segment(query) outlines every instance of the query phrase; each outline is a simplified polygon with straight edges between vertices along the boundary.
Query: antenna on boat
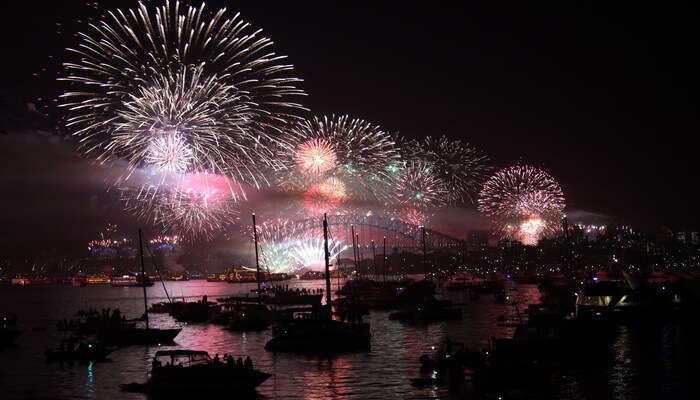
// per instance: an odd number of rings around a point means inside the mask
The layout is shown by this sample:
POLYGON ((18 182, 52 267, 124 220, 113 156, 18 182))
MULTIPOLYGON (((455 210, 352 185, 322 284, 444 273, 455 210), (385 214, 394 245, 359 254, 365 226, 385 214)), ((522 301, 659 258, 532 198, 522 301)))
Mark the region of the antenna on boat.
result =
POLYGON ((144 255, 142 239, 142 230, 139 228, 138 232, 139 240, 140 257, 141 265, 141 275, 144 298, 144 300, 145 314, 144 312, 145 319, 146 329, 149 330, 149 323, 148 310, 147 299, 146 280, 144 260, 144 255))
POLYGON ((258 241, 256 223, 255 214, 253 212, 252 217, 254 232, 255 253, 256 269, 256 277, 257 287, 258 301, 260 304, 261 298, 260 275, 260 271, 258 251, 258 241))
POLYGON ((329 261, 328 238, 328 230, 327 217, 325 212, 324 215, 323 223, 324 241, 324 248, 325 270, 326 292, 326 296, 327 306, 330 313, 331 310, 331 288, 329 266, 329 261))

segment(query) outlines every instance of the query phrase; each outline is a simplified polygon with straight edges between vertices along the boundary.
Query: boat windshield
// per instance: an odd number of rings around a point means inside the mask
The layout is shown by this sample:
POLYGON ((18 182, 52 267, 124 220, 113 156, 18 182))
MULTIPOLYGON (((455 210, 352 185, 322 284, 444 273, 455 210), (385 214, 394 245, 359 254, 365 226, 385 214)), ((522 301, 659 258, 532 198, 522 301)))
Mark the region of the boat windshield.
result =
POLYGON ((205 353, 194 353, 192 354, 166 354, 160 355, 156 357, 159 362, 163 365, 168 365, 177 366, 181 365, 185 367, 202 364, 206 364, 212 361, 209 355, 205 353))

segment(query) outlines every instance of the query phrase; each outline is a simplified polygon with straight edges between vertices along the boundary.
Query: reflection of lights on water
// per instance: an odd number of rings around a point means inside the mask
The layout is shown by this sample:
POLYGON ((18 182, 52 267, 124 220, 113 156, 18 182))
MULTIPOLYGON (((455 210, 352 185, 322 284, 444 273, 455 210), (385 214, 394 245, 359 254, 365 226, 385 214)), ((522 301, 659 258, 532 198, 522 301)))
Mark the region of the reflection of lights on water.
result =
POLYGON ((94 374, 93 367, 94 363, 95 362, 91 361, 90 362, 87 369, 88 369, 88 373, 87 377, 86 388, 88 395, 89 398, 93 397, 94 391, 94 374))

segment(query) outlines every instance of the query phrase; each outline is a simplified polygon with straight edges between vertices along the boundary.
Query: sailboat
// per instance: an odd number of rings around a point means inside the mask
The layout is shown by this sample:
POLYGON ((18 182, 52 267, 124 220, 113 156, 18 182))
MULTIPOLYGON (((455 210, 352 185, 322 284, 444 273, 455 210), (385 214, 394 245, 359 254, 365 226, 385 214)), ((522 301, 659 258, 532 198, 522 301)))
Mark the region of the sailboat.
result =
MULTIPOLYGON (((175 337, 180 333, 181 329, 162 329, 149 327, 148 308, 147 295, 146 286, 143 286, 145 328, 136 327, 135 324, 127 323, 118 323, 117 326, 111 326, 99 329, 97 333, 98 337, 103 344, 110 345, 128 345, 149 344, 172 343, 175 337)), ((139 228, 139 243, 141 267, 141 279, 146 277, 145 271, 142 238, 142 232, 139 228)))
POLYGON ((343 322, 332 319, 331 308, 331 288, 330 283, 327 218, 324 213, 323 225, 325 261, 326 303, 323 307, 319 306, 309 315, 284 322, 273 329, 274 337, 264 345, 267 350, 278 352, 293 352, 317 354, 327 354, 343 352, 370 350, 370 333, 369 324, 361 322, 343 322))

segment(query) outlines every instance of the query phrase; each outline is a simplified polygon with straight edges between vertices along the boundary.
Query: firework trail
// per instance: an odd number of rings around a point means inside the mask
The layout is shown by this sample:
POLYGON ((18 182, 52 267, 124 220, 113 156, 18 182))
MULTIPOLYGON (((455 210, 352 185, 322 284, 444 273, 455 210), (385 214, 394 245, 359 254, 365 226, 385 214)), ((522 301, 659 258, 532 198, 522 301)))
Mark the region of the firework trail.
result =
POLYGON ((500 171, 486 181, 478 199, 478 209, 492 219, 504 236, 518 240, 526 244, 532 245, 537 243, 539 239, 550 236, 559 230, 565 204, 564 194, 560 186, 552 176, 540 169, 525 165, 506 168, 500 171))

